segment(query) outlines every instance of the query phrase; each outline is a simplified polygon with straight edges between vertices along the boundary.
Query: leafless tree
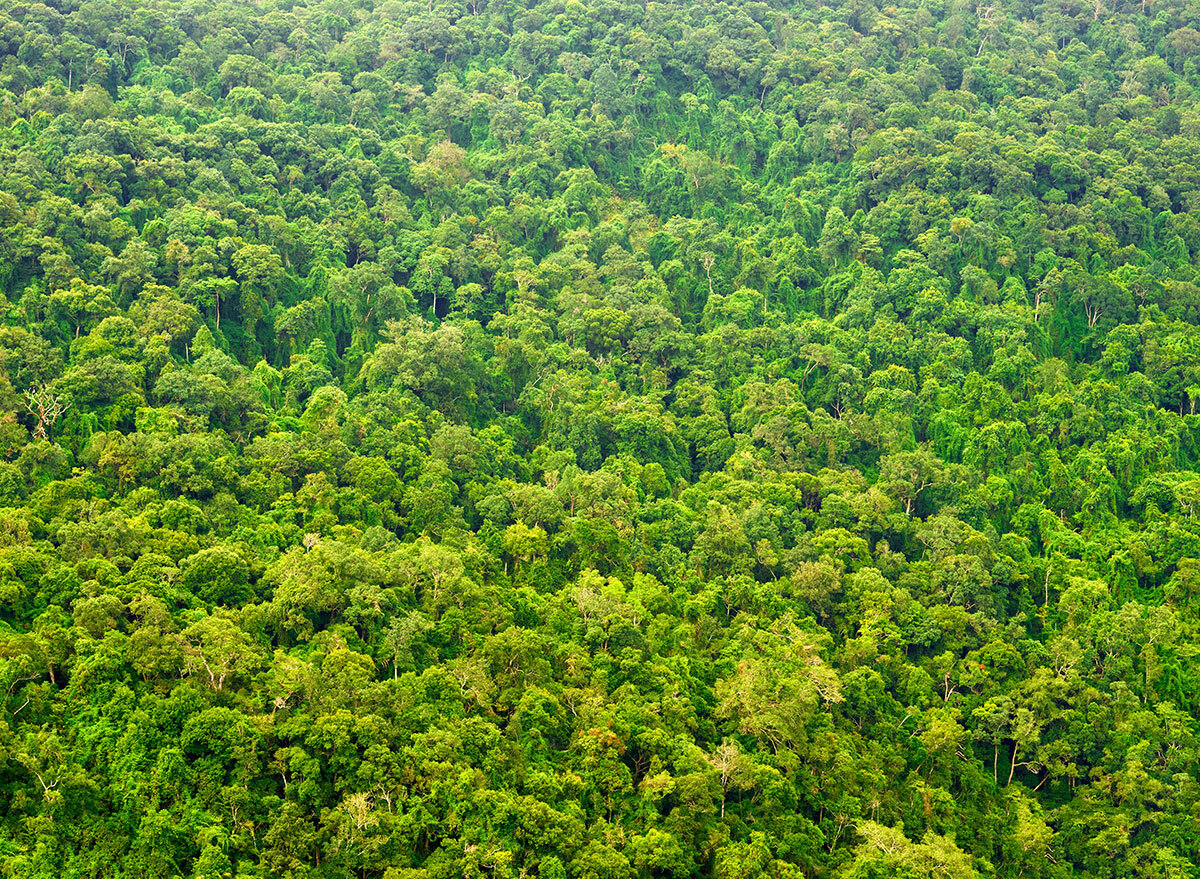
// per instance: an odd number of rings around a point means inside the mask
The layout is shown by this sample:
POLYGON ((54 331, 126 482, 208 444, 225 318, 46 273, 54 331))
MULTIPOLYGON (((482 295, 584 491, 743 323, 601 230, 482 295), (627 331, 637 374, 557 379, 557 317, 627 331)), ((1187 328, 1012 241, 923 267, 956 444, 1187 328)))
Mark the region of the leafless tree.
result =
POLYGON ((34 430, 34 437, 41 439, 48 439, 48 431, 59 418, 70 408, 70 404, 60 395, 53 392, 45 383, 38 386, 27 389, 25 393, 25 404, 27 409, 37 420, 37 424, 34 430))

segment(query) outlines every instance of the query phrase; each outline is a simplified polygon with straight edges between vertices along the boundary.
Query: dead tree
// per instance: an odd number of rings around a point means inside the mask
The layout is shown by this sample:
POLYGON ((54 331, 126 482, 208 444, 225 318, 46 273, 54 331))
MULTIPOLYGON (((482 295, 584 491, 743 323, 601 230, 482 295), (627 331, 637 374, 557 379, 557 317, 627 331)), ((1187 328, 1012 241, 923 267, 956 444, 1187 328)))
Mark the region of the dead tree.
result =
POLYGON ((59 418, 69 409, 70 405, 62 396, 53 392, 45 383, 38 386, 29 388, 25 392, 25 404, 28 411, 38 421, 34 430, 34 437, 41 439, 48 439, 48 431, 59 418))

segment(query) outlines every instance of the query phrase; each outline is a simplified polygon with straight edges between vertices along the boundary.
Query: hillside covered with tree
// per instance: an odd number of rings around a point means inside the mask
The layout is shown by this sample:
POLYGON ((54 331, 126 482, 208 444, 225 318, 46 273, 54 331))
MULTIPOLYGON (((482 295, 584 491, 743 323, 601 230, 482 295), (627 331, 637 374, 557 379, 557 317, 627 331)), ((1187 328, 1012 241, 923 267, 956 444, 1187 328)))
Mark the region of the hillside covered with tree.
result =
POLYGON ((22 879, 656 879, 1193 878, 1200 867, 1200 7, 1195 0, 796 2, 589 0, 60 0, 0 0, 0 876, 22 879))

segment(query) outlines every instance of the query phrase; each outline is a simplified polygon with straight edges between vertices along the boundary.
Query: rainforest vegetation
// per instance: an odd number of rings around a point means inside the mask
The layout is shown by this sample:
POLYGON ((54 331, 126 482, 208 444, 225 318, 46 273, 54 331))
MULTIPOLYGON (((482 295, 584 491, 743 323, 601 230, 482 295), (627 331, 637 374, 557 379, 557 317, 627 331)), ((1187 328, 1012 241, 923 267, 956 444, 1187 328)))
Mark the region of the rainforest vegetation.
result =
POLYGON ((259 0, 0 0, 0 876, 22 879, 650 879, 1193 878, 1200 872, 1200 11, 1197 0, 805 0, 259 0))

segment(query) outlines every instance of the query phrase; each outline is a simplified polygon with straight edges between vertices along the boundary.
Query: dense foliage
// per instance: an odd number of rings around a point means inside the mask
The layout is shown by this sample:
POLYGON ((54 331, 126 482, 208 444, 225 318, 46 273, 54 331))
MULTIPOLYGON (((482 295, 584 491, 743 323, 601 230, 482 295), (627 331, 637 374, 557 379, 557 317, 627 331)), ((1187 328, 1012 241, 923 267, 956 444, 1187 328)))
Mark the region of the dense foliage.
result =
POLYGON ((840 3, 590 0, 261 0, 0 0, 0 875, 16 877, 305 877, 628 879, 635 877, 1194 877, 1200 867, 1200 331, 1200 5, 1174 0, 840 3))

